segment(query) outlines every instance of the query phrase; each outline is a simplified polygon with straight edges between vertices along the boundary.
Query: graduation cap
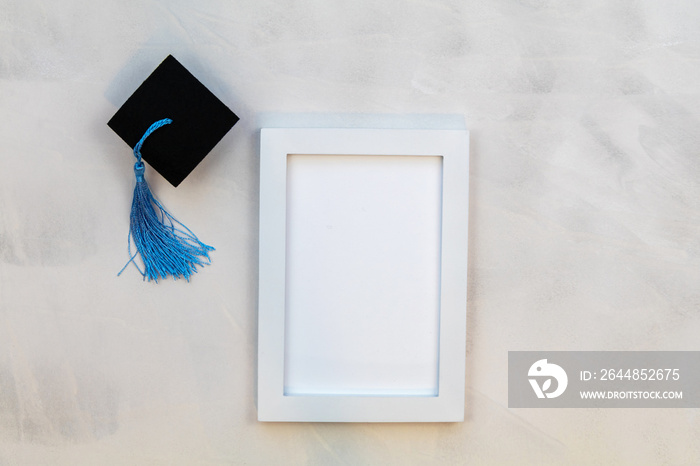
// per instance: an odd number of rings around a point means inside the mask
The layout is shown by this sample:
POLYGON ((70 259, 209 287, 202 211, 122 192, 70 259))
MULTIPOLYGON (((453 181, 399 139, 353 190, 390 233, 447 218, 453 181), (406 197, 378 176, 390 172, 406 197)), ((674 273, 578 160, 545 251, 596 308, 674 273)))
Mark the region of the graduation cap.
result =
POLYGON ((204 158, 233 126, 240 119, 170 54, 127 100, 111 119, 108 124, 132 149, 153 123, 165 118, 171 119, 173 123, 152 135, 143 151, 143 159, 174 186, 178 186, 204 158))
POLYGON ((228 108, 170 54, 130 97, 107 124, 132 148, 136 161, 134 168, 136 181, 131 211, 128 245, 130 259, 118 275, 132 262, 146 280, 156 280, 169 276, 188 279, 197 267, 210 263, 209 252, 214 248, 203 243, 184 225, 167 212, 152 194, 144 176, 144 159, 176 188, 213 148, 238 120, 237 116, 228 108), (141 256, 143 271, 135 261, 137 256, 141 256), (131 247, 133 243, 137 251, 132 254, 131 247))

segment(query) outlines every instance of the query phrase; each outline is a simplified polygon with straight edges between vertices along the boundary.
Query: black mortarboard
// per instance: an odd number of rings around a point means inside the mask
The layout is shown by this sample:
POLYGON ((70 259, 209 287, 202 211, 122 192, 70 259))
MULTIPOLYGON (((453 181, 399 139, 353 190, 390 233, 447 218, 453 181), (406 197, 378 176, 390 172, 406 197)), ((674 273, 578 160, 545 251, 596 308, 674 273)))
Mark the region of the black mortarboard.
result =
POLYGON ((134 147, 153 123, 164 118, 172 119, 172 124, 163 127, 151 135, 141 151, 143 157, 151 166, 174 186, 178 186, 215 146, 239 119, 235 114, 201 83, 180 63, 170 54, 138 88, 110 120, 108 124, 129 146, 134 147))

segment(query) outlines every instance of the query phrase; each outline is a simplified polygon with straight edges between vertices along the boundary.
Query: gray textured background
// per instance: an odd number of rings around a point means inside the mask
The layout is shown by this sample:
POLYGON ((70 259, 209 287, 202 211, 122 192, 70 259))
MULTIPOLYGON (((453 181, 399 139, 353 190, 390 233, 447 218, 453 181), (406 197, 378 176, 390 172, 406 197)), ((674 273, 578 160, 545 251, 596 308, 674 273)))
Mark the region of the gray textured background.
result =
POLYGON ((507 405, 507 350, 697 350, 700 331, 700 94, 700 5, 697 1, 591 0, 356 1, 324 0, 172 1, 0 0, 0 464, 63 465, 120 464, 459 464, 552 463, 692 464, 700 462, 700 421, 697 410, 508 410, 507 405), (466 423, 438 425, 376 425, 260 424, 255 421, 258 165, 258 130, 264 115, 279 112, 315 114, 463 114, 472 138, 472 150, 466 423), (177 190, 148 169, 147 176, 160 200, 204 240, 217 247, 212 264, 191 282, 142 283, 134 269, 115 277, 124 263, 133 178, 131 152, 105 124, 120 104, 169 52, 175 56, 241 116, 242 120, 177 190))

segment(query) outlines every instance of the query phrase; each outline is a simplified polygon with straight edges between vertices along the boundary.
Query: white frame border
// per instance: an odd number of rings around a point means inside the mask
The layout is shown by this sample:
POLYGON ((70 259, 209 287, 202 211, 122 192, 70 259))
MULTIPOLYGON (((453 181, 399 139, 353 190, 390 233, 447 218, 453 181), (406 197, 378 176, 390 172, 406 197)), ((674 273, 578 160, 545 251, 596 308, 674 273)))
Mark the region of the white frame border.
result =
POLYGON ((464 419, 467 278, 469 179, 469 138, 466 130, 332 129, 300 128, 263 128, 261 132, 260 193, 258 360, 258 421, 367 422, 458 422, 464 419), (442 238, 438 396, 412 396, 284 395, 286 211, 287 158, 288 154, 441 156, 443 161, 442 238))

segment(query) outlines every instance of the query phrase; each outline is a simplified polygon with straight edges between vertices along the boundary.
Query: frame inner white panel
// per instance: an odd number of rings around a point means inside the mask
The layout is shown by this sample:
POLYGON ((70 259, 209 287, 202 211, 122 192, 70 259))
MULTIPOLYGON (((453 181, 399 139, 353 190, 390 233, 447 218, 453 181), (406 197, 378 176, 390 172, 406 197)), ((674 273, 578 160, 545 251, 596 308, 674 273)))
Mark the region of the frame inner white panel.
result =
POLYGON ((395 395, 436 396, 438 392, 442 199, 442 156, 419 157, 384 155, 289 155, 287 159, 286 282, 284 395, 395 395))

